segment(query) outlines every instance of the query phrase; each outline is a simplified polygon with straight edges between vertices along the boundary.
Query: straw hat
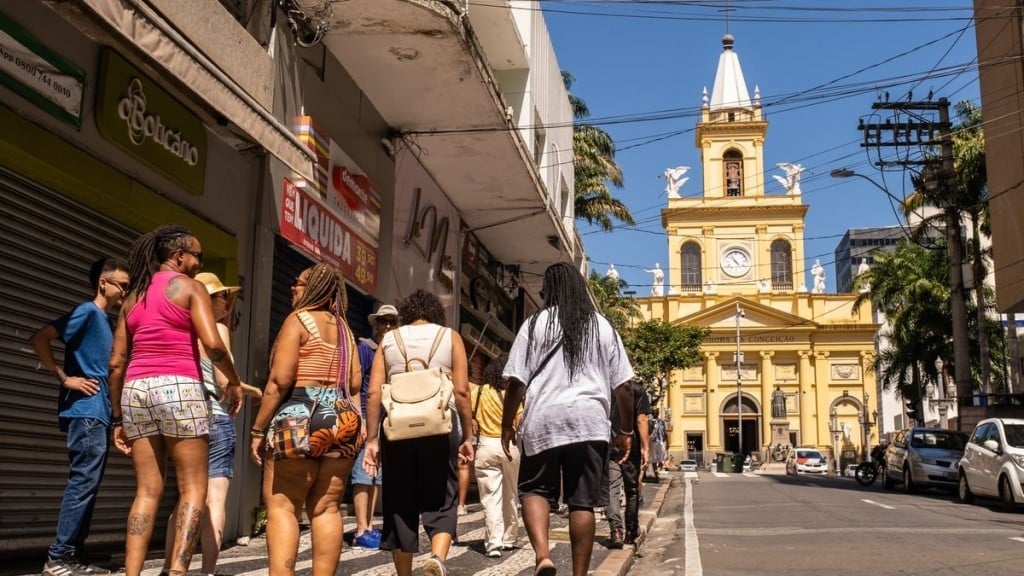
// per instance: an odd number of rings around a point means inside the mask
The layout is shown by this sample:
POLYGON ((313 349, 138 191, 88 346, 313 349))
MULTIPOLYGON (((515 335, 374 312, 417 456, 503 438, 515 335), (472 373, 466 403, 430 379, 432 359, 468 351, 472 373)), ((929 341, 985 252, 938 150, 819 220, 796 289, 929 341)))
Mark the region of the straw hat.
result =
POLYGON ((368 316, 368 319, 371 324, 378 318, 382 316, 393 316, 397 318, 399 314, 397 309, 392 305, 388 304, 384 304, 378 309, 376 313, 373 313, 368 316))
POLYGON ((203 283, 206 287, 210 295, 225 291, 229 294, 233 294, 241 290, 241 286, 225 286, 216 274, 205 272, 196 274, 195 279, 203 283))

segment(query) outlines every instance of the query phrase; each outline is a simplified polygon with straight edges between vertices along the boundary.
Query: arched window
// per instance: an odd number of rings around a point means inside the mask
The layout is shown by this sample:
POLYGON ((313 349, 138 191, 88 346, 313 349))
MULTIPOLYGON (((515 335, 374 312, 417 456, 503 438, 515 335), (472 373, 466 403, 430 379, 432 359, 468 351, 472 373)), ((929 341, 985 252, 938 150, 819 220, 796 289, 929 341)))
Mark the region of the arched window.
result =
POLYGON ((792 290, 793 286, 792 251, 790 243, 787 240, 779 239, 772 242, 771 247, 771 270, 772 288, 778 290, 792 290))
POLYGON ((682 290, 687 291, 700 290, 702 285, 702 272, 701 249, 700 245, 696 242, 684 242, 681 252, 682 290))
POLYGON ((742 184, 743 180, 743 158, 741 153, 735 150, 729 150, 723 155, 724 165, 724 176, 726 196, 732 197, 743 196, 742 184))

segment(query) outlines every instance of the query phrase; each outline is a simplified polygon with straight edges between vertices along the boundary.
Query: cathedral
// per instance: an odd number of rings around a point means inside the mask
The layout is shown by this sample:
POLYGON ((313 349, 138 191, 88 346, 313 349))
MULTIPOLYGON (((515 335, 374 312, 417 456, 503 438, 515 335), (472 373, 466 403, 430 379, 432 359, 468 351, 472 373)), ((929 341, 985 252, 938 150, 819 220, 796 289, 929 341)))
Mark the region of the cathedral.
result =
POLYGON ((802 201, 799 164, 780 163, 769 195, 765 182, 764 149, 768 124, 763 115, 758 88, 750 98, 732 35, 725 36, 711 95, 703 94, 701 118, 695 132, 704 176, 701 193, 680 194, 687 166, 667 169, 667 205, 660 214, 668 242, 667 290, 657 281, 662 269, 650 270, 656 283, 649 296, 637 299, 643 318, 707 327, 711 332, 702 345, 702 364, 674 373, 659 404, 669 432, 669 451, 676 457, 711 462, 718 452, 737 452, 767 459, 781 458, 791 446, 813 446, 838 459, 839 471, 863 458, 868 447, 878 442, 873 424, 877 414, 874 337, 880 327, 873 322, 870 304, 854 309, 855 294, 826 294, 824 268, 817 258, 809 269, 805 265, 804 222, 809 206, 802 201))

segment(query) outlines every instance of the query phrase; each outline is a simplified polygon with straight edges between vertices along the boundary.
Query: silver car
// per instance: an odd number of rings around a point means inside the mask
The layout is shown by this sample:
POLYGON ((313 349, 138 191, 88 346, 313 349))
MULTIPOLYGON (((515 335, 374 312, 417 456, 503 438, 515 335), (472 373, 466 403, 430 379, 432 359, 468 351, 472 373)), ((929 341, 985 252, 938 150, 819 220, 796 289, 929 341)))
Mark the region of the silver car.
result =
POLYGON ((935 428, 913 428, 899 432, 886 450, 883 486, 890 489, 897 483, 901 483, 907 492, 912 492, 918 487, 933 486, 951 489, 957 487, 959 462, 963 455, 968 438, 966 434, 950 430, 935 428))

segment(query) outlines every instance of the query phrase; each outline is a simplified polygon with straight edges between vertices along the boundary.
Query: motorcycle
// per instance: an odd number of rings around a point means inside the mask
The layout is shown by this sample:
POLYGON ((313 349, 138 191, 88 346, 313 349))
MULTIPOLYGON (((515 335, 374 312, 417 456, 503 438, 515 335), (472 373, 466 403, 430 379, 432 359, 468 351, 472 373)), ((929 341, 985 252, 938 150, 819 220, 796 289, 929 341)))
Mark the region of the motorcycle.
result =
POLYGON ((877 479, 883 473, 878 463, 874 461, 866 461, 858 465, 855 470, 855 479, 859 485, 866 487, 871 486, 877 479))

